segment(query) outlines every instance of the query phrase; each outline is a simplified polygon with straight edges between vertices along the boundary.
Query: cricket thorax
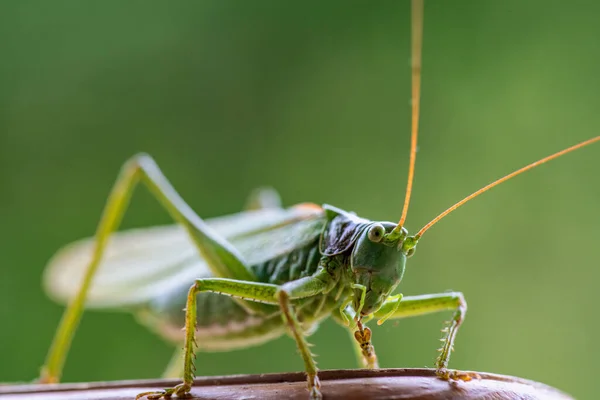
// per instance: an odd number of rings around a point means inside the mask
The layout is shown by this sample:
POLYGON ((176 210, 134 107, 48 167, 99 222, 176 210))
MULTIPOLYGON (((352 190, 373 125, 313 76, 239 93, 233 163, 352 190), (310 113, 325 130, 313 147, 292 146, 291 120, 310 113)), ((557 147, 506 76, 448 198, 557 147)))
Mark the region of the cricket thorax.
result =
POLYGON ((276 284, 282 284, 304 277, 312 275, 317 270, 321 256, 318 247, 318 235, 314 240, 305 246, 294 249, 291 251, 269 259, 261 263, 249 266, 251 270, 256 276, 258 281, 261 282, 276 284))
POLYGON ((307 331, 312 331, 321 319, 329 315, 334 308, 338 307, 345 296, 351 293, 344 290, 340 277, 343 270, 347 263, 347 258, 339 256, 333 257, 322 256, 319 250, 319 237, 317 236, 314 241, 303 247, 298 248, 290 252, 250 267, 260 281, 279 285, 315 274, 319 268, 325 268, 332 276, 334 284, 332 289, 325 293, 307 298, 294 300, 293 304, 297 308, 299 320, 307 331))

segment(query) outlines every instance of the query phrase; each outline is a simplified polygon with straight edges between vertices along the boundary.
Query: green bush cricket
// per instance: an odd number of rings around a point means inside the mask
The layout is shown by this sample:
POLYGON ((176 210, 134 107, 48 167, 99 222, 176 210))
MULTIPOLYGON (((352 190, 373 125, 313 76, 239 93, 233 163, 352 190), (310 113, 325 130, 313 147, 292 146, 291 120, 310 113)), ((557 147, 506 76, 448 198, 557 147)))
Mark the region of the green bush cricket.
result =
POLYGON ((49 354, 41 381, 58 381, 68 348, 85 302, 90 307, 125 307, 134 309, 142 320, 170 340, 185 343, 182 366, 177 353, 168 375, 178 374, 183 366, 184 383, 169 391, 143 394, 156 397, 190 392, 193 375, 193 363, 196 338, 200 350, 227 350, 261 343, 289 331, 297 343, 305 365, 312 399, 320 397, 316 366, 303 334, 315 328, 319 321, 330 316, 348 329, 358 357, 363 367, 377 367, 377 360, 370 338, 372 332, 363 324, 375 317, 380 321, 448 310, 456 312, 446 329, 436 367, 441 378, 470 380, 471 375, 447 369, 455 336, 466 312, 466 304, 461 293, 448 293, 420 296, 391 295, 402 277, 406 260, 414 251, 423 233, 444 216, 480 193, 526 170, 600 139, 596 137, 541 160, 504 177, 469 196, 427 224, 413 237, 403 229, 410 197, 416 153, 420 76, 421 1, 414 1, 413 7, 413 121, 410 168, 406 200, 399 223, 368 221, 331 206, 304 205, 282 210, 268 192, 258 192, 250 203, 255 210, 205 222, 180 198, 164 177, 152 159, 144 155, 135 157, 126 163, 109 199, 94 241, 77 242, 56 256, 47 275, 47 286, 56 299, 70 302, 49 354), (180 225, 116 233, 110 246, 106 240, 117 228, 134 185, 139 180, 144 181, 180 225), (179 257, 166 263, 152 251, 162 246, 179 257), (142 251, 147 259, 128 266, 128 258, 142 251), (77 272, 84 280, 82 285, 72 283, 77 272), (86 270, 81 270, 90 254, 93 258, 86 270), (179 330, 185 324, 185 337, 179 330), (187 317, 180 310, 186 307, 187 317))

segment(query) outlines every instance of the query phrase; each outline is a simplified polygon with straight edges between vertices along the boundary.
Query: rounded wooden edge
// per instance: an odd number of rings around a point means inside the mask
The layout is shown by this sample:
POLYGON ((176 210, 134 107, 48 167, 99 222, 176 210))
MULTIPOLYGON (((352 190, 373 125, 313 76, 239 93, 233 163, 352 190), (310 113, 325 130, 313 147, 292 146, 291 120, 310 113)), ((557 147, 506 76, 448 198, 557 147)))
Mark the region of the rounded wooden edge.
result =
MULTIPOLYGON (((526 379, 489 373, 477 372, 480 377, 469 382, 447 382, 437 378, 433 369, 385 369, 325 370, 319 372, 323 395, 327 399, 389 399, 393 398, 431 400, 452 398, 469 399, 491 398, 498 399, 521 399, 574 400, 570 396, 550 386, 526 379)), ((307 399, 306 378, 303 372, 241 375, 202 377, 196 379, 192 393, 194 399, 239 399, 243 398, 270 399, 307 399)), ((130 399, 138 393, 153 390, 159 390, 179 384, 180 380, 166 379, 152 379, 150 380, 138 380, 60 384, 51 385, 27 384, 0 386, 0 398, 5 399, 67 400, 84 399, 130 399)))

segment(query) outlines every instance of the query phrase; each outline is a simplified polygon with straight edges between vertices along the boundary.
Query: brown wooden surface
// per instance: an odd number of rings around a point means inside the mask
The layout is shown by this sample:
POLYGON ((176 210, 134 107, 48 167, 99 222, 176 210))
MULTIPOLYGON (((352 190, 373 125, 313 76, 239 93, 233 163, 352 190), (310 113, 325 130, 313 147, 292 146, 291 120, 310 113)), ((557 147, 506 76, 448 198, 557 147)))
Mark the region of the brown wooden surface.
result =
MULTIPOLYGON (((570 396, 546 385, 524 379, 494 374, 480 373, 481 379, 466 382, 450 383, 437 379, 433 369, 381 369, 379 370, 335 370, 321 371, 319 375, 325 400, 342 399, 403 399, 436 400, 440 399, 519 400, 573 400, 570 396)), ((278 373, 276 374, 249 375, 197 378, 192 393, 192 399, 230 400, 237 399, 277 400, 282 399, 308 399, 304 373, 278 373)), ((33 385, 29 384, 0 386, 0 399, 5 400, 70 400, 81 399, 91 400, 108 399, 112 400, 131 399, 141 392, 175 386, 179 380, 145 380, 49 385, 33 385)))

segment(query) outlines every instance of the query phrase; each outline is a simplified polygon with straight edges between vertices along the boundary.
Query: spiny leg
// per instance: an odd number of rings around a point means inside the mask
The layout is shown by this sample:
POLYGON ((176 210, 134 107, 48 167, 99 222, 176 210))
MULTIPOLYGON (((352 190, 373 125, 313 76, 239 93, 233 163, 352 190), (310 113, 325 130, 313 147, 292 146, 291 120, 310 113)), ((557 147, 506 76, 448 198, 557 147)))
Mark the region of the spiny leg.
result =
POLYGON ((439 351, 440 353, 436 360, 436 372, 439 377, 446 380, 459 380, 468 381, 474 378, 478 378, 478 375, 454 370, 448 370, 448 365, 458 329, 464 320, 467 309, 467 305, 462 293, 458 292, 445 293, 414 296, 408 296, 398 299, 390 299, 385 302, 380 309, 375 313, 375 317, 381 318, 385 316, 391 319, 398 319, 407 317, 423 315, 436 312, 448 310, 455 310, 454 314, 451 320, 447 322, 447 326, 442 331, 444 335, 441 340, 443 344, 439 351))
POLYGON ((294 311, 294 310, 289 301, 289 296, 287 292, 283 290, 280 290, 277 295, 282 313, 288 327, 296 343, 305 366, 305 370, 307 374, 308 385, 308 389, 310 393, 310 399, 313 400, 322 399, 322 396, 320 392, 320 382, 317 375, 318 371, 314 357, 309 348, 309 345, 304 336, 302 329, 294 311))
POLYGON ((275 295, 279 303, 285 321, 292 335, 295 340, 301 356, 304 362, 307 378, 308 388, 311 400, 319 400, 323 398, 320 392, 320 382, 317 375, 318 371, 314 357, 309 348, 310 346, 306 340, 301 326, 293 307, 290 303, 290 299, 301 298, 328 293, 335 285, 339 276, 332 276, 324 267, 320 267, 316 273, 312 276, 299 279, 282 285, 275 295))
POLYGON ((39 379, 43 383, 50 383, 59 381, 67 354, 75 331, 80 321, 86 296, 101 260, 111 233, 117 229, 128 205, 133 189, 140 180, 146 185, 176 221, 185 228, 204 259, 215 276, 251 281, 256 280, 255 276, 244 264, 234 247, 208 227, 204 222, 179 195, 164 176, 152 158, 144 154, 135 156, 125 163, 110 194, 97 229, 95 246, 91 261, 88 265, 79 292, 69 304, 62 317, 52 343, 39 379))
MULTIPOLYGON (((146 396, 151 400, 156 400, 162 398, 167 398, 173 395, 186 396, 191 390, 195 372, 194 358, 195 359, 197 315, 197 295, 201 292, 213 292, 262 303, 273 304, 285 304, 288 299, 297 299, 307 297, 330 290, 334 283, 331 276, 325 270, 321 269, 312 276, 293 281, 282 286, 272 284, 217 278, 198 279, 188 292, 186 307, 184 348, 183 361, 183 382, 175 387, 161 391, 140 393, 135 399, 138 400, 146 396), (282 300, 284 296, 286 300, 282 300)), ((312 398, 321 399, 318 389, 318 382, 316 378, 316 366, 314 371, 307 367, 307 372, 309 376, 309 384, 313 397, 313 390, 317 394, 312 398), (310 386, 315 380, 317 385, 310 386), (314 379, 310 379, 312 375, 314 379)), ((286 309, 282 311, 291 315, 295 318, 295 314, 291 311, 291 307, 288 303, 286 309)), ((302 355, 306 364, 305 354, 302 355)), ((285 319, 289 319, 286 314, 285 319)))
POLYGON ((284 318, 292 335, 296 342, 302 358, 304 362, 308 380, 308 387, 311 399, 322 399, 322 395, 320 393, 320 383, 317 374, 318 370, 314 359, 314 355, 310 352, 309 345, 304 336, 299 322, 289 301, 289 295, 283 290, 278 292, 279 303, 283 313, 284 318))

